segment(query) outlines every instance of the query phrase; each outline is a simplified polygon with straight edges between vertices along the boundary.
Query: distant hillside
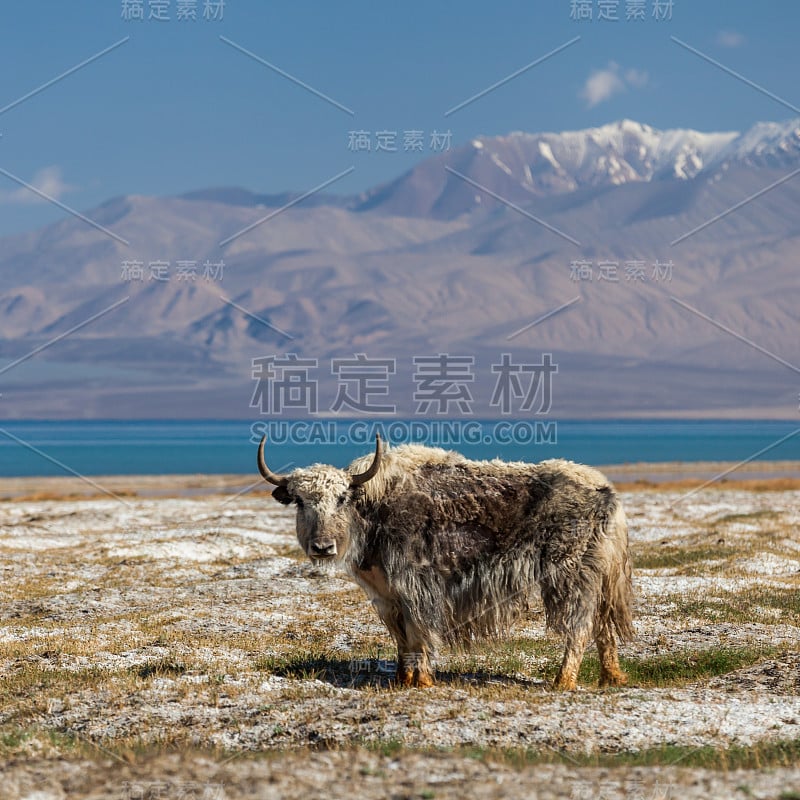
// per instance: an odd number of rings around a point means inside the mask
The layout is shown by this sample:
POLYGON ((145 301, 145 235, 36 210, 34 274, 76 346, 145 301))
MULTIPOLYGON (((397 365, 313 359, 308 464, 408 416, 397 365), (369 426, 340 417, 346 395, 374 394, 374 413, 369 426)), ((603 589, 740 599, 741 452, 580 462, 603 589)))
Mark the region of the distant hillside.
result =
POLYGON ((357 197, 311 197, 220 247, 227 239, 299 195, 257 195, 230 187, 165 198, 138 196, 118 197, 85 214, 130 242, 128 247, 73 217, 37 231, 0 240, 0 357, 8 364, 71 329, 78 330, 0 376, 0 402, 7 417, 252 417, 252 358, 289 352, 319 360, 320 407, 327 411, 338 390, 329 359, 364 354, 398 359, 390 396, 403 414, 414 411, 412 357, 441 353, 476 357, 473 411, 489 416, 495 364, 504 351, 529 364, 549 351, 558 365, 550 414, 557 416, 797 416, 799 374, 756 349, 755 345, 794 365, 800 362, 800 279, 800 178, 788 180, 710 225, 708 221, 800 168, 800 122, 764 123, 742 134, 660 131, 627 120, 587 131, 484 137, 422 163, 396 180, 357 197), (674 301, 674 297, 730 329, 733 336, 674 301), (576 298, 567 308, 530 328, 532 322, 576 298), (162 281, 151 278, 151 262, 162 262, 162 281), (491 197, 484 189, 518 206, 524 214, 491 197))

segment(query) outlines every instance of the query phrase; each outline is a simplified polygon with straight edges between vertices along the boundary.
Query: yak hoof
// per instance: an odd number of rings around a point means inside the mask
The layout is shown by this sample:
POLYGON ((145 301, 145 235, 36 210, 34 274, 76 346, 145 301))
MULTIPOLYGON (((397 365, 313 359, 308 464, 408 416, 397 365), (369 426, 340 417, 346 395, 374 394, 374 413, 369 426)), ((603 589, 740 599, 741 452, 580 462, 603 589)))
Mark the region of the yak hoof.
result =
POLYGON ((429 688, 433 686, 435 682, 433 677, 428 672, 417 672, 414 676, 413 686, 420 688, 429 688))
POLYGON ((599 684, 600 688, 611 687, 618 687, 626 685, 628 680, 627 675, 620 671, 615 671, 613 672, 605 672, 600 675, 599 684))
POLYGON ((416 670, 398 670, 395 678, 397 685, 405 687, 424 688, 432 687, 435 683, 434 679, 429 673, 416 670))
POLYGON ((410 669, 398 669, 395 676, 395 683, 399 686, 409 687, 413 685, 414 675, 414 671, 410 669))
POLYGON ((577 688, 577 683, 576 678, 559 675, 555 680, 553 686, 554 689, 564 691, 575 691, 577 688))

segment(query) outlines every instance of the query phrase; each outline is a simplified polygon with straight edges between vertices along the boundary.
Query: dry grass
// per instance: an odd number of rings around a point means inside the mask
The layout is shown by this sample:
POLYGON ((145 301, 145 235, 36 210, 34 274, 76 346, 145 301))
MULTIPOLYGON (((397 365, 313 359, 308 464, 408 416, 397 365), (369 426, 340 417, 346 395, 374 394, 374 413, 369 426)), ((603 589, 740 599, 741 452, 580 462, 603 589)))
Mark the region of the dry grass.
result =
POLYGON ((726 622, 735 623, 758 622, 766 625, 773 624, 777 621, 790 625, 800 627, 800 592, 794 588, 773 588, 751 587, 746 590, 738 592, 720 591, 711 596, 703 598, 690 598, 683 595, 667 596, 674 606, 674 614, 676 618, 690 618, 697 621, 726 622))
MULTIPOLYGON (((745 501, 718 492, 707 513, 666 512, 661 490, 624 498, 640 528, 650 512, 677 525, 670 536, 632 539, 640 639, 622 650, 622 665, 630 677, 630 688, 597 692, 598 662, 592 647, 580 673, 581 692, 566 697, 548 689, 561 658, 561 639, 545 632, 540 605, 503 641, 476 646, 470 653, 441 653, 437 686, 427 692, 389 687, 395 654, 388 636, 358 588, 310 567, 292 538, 288 515, 273 540, 228 537, 209 500, 202 503, 204 522, 191 528, 166 518, 145 532, 119 531, 114 522, 83 520, 91 503, 58 517, 58 503, 26 509, 26 525, 42 525, 42 536, 55 536, 63 525, 73 526, 61 546, 28 553, 15 540, 0 541, 0 756, 7 761, 36 756, 86 758, 99 746, 130 764, 146 764, 153 754, 201 752, 216 759, 244 751, 259 751, 289 758, 299 744, 346 750, 355 739, 372 751, 400 756, 432 752, 517 767, 563 761, 554 752, 562 748, 577 765, 618 769, 624 766, 681 763, 715 769, 798 766, 798 746, 786 722, 748 747, 728 743, 710 728, 692 745, 664 744, 664 736, 634 747, 614 743, 614 754, 578 739, 559 739, 588 715, 611 720, 616 713, 630 732, 645 723, 626 724, 628 708, 654 701, 703 708, 715 679, 726 682, 713 702, 749 702, 745 690, 794 703, 793 671, 777 689, 760 678, 795 662, 785 638, 800 628, 800 575, 753 573, 753 558, 800 559, 796 498, 789 495, 745 501), (425 742, 466 727, 477 732, 475 746, 455 745, 426 750, 425 742), (534 738, 546 726, 545 746, 506 746, 519 725, 519 742, 534 738), (203 554, 172 555, 189 541, 203 554)), ((246 523, 259 533, 265 514, 258 498, 246 523)), ((646 721, 656 734, 662 721, 654 716, 646 721)))
MULTIPOLYGON (((800 489, 800 478, 788 477, 778 477, 766 478, 735 479, 723 478, 713 483, 710 488, 754 492, 781 492, 800 489)), ((647 491, 667 492, 692 490, 707 484, 707 479, 689 478, 658 480, 638 479, 631 481, 622 480, 614 482, 617 489, 622 492, 647 491)))
MULTIPOLYGON (((32 502, 55 501, 62 501, 107 499, 110 495, 102 492, 86 491, 76 491, 64 492, 48 490, 42 490, 14 496, 8 495, 0 497, 0 502, 32 502)), ((139 495, 136 491, 128 489, 121 489, 113 493, 118 497, 135 497, 139 495)))

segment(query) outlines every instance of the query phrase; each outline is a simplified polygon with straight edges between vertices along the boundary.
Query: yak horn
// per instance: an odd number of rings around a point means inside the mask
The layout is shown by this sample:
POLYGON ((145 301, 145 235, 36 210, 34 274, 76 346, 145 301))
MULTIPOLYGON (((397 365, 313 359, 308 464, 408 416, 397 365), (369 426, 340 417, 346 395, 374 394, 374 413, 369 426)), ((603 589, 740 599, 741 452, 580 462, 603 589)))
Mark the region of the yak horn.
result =
POLYGON ((288 483, 288 477, 284 475, 276 474, 270 471, 265 462, 264 453, 266 435, 263 435, 259 445, 257 461, 258 469, 260 473, 266 481, 277 486, 286 487, 288 483))
POLYGON ((356 487, 362 485, 375 476, 379 469, 382 455, 382 450, 380 436, 376 432, 376 445, 375 452, 372 463, 365 472, 352 476, 351 481, 351 486, 356 487))

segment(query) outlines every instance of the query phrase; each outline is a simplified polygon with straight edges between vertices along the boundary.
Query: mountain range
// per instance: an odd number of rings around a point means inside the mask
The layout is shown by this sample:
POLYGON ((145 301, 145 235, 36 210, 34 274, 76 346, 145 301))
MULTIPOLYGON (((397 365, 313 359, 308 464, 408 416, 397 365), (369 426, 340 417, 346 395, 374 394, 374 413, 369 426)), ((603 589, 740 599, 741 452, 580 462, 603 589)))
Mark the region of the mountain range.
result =
POLYGON ((551 417, 797 417, 800 386, 800 279, 800 120, 758 124, 745 133, 660 130, 627 120, 583 131, 481 137, 422 161, 399 178, 354 196, 253 193, 236 187, 211 188, 175 197, 122 196, 83 213, 104 231, 71 216, 43 229, 0 239, 0 401, 7 417, 255 417, 253 359, 289 353, 318 361, 319 411, 328 411, 339 389, 329 362, 358 354, 398 361, 389 382, 390 400, 403 415, 415 412, 413 358, 444 353, 475 358, 471 411, 485 417, 498 413, 490 403, 503 352, 521 364, 537 364, 547 352, 555 363, 551 417))

